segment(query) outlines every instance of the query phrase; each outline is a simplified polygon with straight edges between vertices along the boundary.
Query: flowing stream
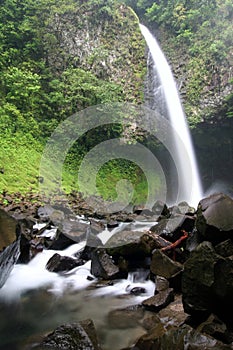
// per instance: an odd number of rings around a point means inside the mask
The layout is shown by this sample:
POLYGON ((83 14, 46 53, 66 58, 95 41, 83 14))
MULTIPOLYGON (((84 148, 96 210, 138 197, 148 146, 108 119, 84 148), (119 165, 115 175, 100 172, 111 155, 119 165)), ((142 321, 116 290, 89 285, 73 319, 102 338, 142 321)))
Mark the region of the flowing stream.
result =
MULTIPOLYGON (((148 29, 144 25, 140 24, 141 31, 146 41, 155 66, 156 72, 162 85, 158 88, 163 90, 163 94, 160 93, 160 96, 163 96, 165 100, 169 118, 174 131, 174 151, 177 155, 176 160, 176 166, 179 170, 179 181, 182 185, 178 198, 180 200, 186 200, 191 205, 196 206, 202 197, 202 187, 190 133, 180 99, 178 90, 170 67, 165 56, 155 38, 148 29), (184 152, 187 152, 192 174, 187 173, 188 166, 184 160, 185 158, 184 152)), ((154 91, 155 97, 157 99, 157 91, 154 91)), ((156 80, 157 76, 154 77, 156 80)))
MULTIPOLYGON (((118 309, 123 309, 128 306, 140 304, 144 300, 154 294, 155 284, 146 278, 149 270, 138 269, 129 273, 128 278, 124 279, 114 280, 112 284, 102 284, 90 274, 91 261, 66 273, 53 273, 48 271, 45 266, 49 259, 56 253, 65 256, 75 257, 76 253, 85 246, 85 241, 71 245, 63 251, 45 250, 38 254, 27 264, 16 264, 5 284, 0 290, 0 350, 4 349, 19 350, 25 349, 25 342, 38 342, 40 335, 51 331, 62 324, 76 322, 89 318, 93 320, 103 350, 117 350, 133 344, 136 339, 145 332, 140 320, 142 316, 139 311, 138 318, 124 320, 124 311, 112 315, 111 313, 118 309), (145 292, 140 295, 134 295, 129 292, 135 287, 144 287, 145 292), (92 282, 87 277, 93 277, 92 282)), ((133 230, 145 230, 154 223, 143 223, 122 224, 117 228, 111 231, 106 228, 98 235, 103 241, 124 228, 128 225, 133 230)), ((44 236, 52 237, 56 230, 45 231, 44 236)))

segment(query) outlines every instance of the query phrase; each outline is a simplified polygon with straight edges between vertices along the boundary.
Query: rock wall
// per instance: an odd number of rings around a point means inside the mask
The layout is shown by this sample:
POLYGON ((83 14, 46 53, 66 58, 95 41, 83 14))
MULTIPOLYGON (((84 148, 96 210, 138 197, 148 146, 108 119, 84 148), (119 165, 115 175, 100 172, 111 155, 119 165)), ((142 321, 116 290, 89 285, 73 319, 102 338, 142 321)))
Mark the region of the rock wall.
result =
POLYGON ((139 28, 139 22, 135 13, 128 6, 116 4, 109 8, 109 12, 104 12, 104 7, 99 7, 99 14, 96 8, 87 3, 80 3, 72 11, 68 11, 61 13, 54 13, 48 21, 44 31, 44 43, 46 50, 46 59, 50 67, 52 67, 55 75, 67 68, 71 66, 80 68, 90 71, 99 78, 120 84, 122 87, 122 91, 127 101, 134 102, 139 102, 143 99, 144 77, 146 69, 146 62, 144 54, 145 44, 139 28))

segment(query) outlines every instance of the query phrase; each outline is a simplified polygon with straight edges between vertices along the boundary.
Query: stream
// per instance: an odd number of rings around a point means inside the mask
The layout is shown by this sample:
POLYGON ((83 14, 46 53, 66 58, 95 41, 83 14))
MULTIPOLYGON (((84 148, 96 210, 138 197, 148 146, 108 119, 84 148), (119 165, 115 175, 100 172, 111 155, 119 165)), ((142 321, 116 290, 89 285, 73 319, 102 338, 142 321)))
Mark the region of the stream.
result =
MULTIPOLYGON (((44 250, 36 255, 28 264, 16 264, 4 286, 0 290, 0 349, 26 349, 25 345, 28 341, 33 343, 40 340, 40 336, 51 331, 60 324, 75 322, 90 318, 94 321, 101 347, 105 350, 117 350, 133 344, 137 338, 145 332, 140 322, 142 316, 139 311, 139 318, 129 322, 124 321, 124 314, 120 314, 109 319, 112 310, 124 308, 131 305, 139 304, 145 299, 154 294, 155 284, 147 279, 148 271, 140 269, 130 272, 127 279, 115 280, 109 285, 102 284, 90 274, 91 261, 68 272, 61 274, 50 272, 45 268, 47 261, 56 253, 71 257, 85 246, 85 241, 72 245, 64 250, 44 250), (138 296, 129 293, 135 287, 142 287, 146 292, 138 296)), ((103 241, 130 224, 122 224, 111 232, 106 229, 98 235, 103 241)), ((149 223, 135 223, 134 230, 145 229, 153 224, 149 223)), ((45 231, 44 235, 52 237, 57 230, 45 231)))

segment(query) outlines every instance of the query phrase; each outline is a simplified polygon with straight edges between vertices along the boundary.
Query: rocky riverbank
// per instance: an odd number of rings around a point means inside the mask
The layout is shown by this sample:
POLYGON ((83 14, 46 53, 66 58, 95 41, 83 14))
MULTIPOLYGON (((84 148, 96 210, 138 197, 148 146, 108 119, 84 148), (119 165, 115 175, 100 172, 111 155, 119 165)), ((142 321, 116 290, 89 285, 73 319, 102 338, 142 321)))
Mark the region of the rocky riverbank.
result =
MULTIPOLYGON (((133 345, 126 350, 177 349, 233 349, 233 326, 232 322, 233 302, 233 280, 232 275, 233 265, 233 199, 222 193, 214 194, 201 200, 197 208, 190 208, 187 203, 181 203, 177 206, 169 207, 164 203, 158 202, 150 210, 138 206, 119 213, 105 214, 101 200, 99 208, 91 209, 79 193, 68 196, 65 201, 58 198, 56 204, 34 195, 23 197, 19 195, 13 196, 4 193, 1 199, 4 204, 0 210, 1 250, 0 257, 1 287, 4 285, 15 263, 26 264, 43 250, 61 250, 86 239, 86 245, 72 257, 55 253, 46 263, 46 270, 59 274, 63 274, 91 260, 90 272, 87 278, 94 281, 91 288, 99 288, 99 284, 111 287, 120 279, 126 279, 131 272, 141 268, 146 272, 147 278, 154 282, 154 293, 137 305, 112 310, 108 316, 108 322, 111 327, 121 329, 138 325, 143 328, 143 334, 138 334, 133 345), (104 240, 101 234, 107 226, 109 231, 119 226, 118 232, 104 240), (46 230, 56 227, 56 234, 51 238, 43 234, 46 230), (144 230, 139 229, 140 225, 145 226, 144 230)), ((102 337, 95 330, 92 320, 61 325, 34 345, 27 345, 27 349, 101 349, 97 339, 102 337)), ((143 287, 139 286, 127 289, 130 295, 146 295, 143 287)))

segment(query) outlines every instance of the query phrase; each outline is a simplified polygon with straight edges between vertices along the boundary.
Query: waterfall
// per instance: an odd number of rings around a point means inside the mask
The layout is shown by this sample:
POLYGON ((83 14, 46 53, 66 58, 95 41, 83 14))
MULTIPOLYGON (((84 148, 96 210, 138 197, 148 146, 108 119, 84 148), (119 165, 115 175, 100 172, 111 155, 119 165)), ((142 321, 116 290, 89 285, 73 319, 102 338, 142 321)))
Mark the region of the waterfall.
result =
MULTIPOLYGON (((176 160, 176 166, 179 170, 179 180, 182 184, 182 193, 179 194, 179 200, 186 200, 191 205, 196 206, 202 197, 202 187, 197 164, 190 134, 185 115, 181 104, 178 90, 170 67, 159 45, 154 37, 144 25, 140 24, 141 32, 145 39, 154 63, 155 71, 154 79, 159 78, 160 84, 159 89, 163 88, 163 93, 159 95, 163 97, 165 101, 169 119, 174 131, 174 148, 177 153, 176 160), (191 169, 191 182, 190 179, 190 174, 187 174, 187 165, 184 161, 183 153, 184 149, 187 153, 191 169), (177 134, 179 139, 177 141, 177 134)), ((158 92, 155 88, 154 97, 156 100, 158 92)), ((159 107, 155 108, 160 111, 159 107)))

